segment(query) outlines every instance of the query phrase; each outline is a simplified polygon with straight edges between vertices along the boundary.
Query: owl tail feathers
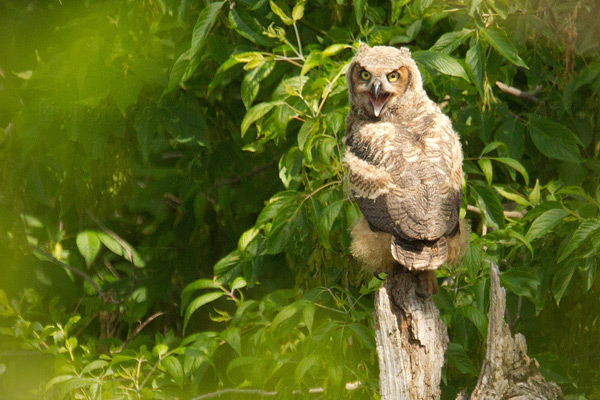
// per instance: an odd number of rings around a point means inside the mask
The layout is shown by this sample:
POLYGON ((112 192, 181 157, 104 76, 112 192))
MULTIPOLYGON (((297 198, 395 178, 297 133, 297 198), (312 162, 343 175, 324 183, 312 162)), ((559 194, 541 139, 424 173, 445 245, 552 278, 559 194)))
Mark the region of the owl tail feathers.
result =
POLYGON ((434 270, 444 263, 456 263, 461 260, 469 246, 470 230, 470 224, 466 221, 461 219, 457 228, 452 234, 446 237, 442 237, 434 241, 408 241, 396 236, 391 243, 391 251, 393 258, 409 270, 434 270))
POLYGON ((448 244, 446 238, 442 237, 435 241, 411 241, 405 240, 397 236, 395 236, 391 245, 391 252, 394 259, 399 263, 404 266, 410 271, 419 271, 434 270, 444 263, 448 257, 448 244))
POLYGON ((351 248, 351 252, 354 257, 359 260, 365 269, 370 272, 375 274, 383 272, 390 274, 394 269, 395 261, 390 252, 390 248, 392 241, 392 234, 381 232, 374 232, 365 218, 362 214, 356 224, 352 227, 351 234, 352 239, 351 248))

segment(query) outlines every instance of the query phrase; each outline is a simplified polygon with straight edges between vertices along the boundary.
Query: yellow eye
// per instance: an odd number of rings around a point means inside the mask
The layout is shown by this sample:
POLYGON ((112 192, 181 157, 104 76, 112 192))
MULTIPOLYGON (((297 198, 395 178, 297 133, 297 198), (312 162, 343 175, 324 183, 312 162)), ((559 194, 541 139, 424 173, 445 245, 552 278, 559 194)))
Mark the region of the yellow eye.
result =
POLYGON ((398 72, 392 72, 387 75, 387 77, 389 82, 394 82, 398 80, 400 76, 398 72))
POLYGON ((371 78, 371 74, 367 71, 366 70, 362 70, 360 73, 360 76, 363 80, 367 81, 371 78))

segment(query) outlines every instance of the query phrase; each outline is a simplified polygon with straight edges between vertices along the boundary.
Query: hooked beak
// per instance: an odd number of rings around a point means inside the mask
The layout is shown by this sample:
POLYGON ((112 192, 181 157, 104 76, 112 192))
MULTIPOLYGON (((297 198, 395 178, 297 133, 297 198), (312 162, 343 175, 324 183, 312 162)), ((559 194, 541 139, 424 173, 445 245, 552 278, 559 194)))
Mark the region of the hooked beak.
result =
POLYGON ((385 105, 390 95, 388 92, 382 91, 381 86, 381 82, 379 79, 375 79, 372 84, 368 94, 369 99, 373 107, 375 117, 379 117, 382 109, 385 105))

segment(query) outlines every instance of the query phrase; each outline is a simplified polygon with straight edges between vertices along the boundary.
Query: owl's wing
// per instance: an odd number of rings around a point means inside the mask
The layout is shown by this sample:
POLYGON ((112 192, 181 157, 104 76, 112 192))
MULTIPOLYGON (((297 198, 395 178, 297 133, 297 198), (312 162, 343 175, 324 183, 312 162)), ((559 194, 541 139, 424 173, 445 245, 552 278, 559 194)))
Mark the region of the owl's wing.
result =
MULTIPOLYGON (((355 131, 349 133, 346 140, 346 161, 351 189, 363 214, 374 229, 390 233, 404 242, 424 241, 433 242, 453 233, 457 227, 461 202, 462 154, 459 141, 446 117, 430 119, 426 126, 386 123, 364 125, 355 131)), ((415 243, 409 243, 404 247, 414 247, 415 243)))

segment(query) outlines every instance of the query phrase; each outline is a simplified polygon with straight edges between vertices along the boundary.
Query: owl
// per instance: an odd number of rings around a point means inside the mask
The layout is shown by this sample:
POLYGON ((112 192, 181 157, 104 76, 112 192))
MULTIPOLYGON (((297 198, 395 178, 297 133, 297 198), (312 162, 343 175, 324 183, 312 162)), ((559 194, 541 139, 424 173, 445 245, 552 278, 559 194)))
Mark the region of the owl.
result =
POLYGON ((352 229, 352 253, 368 269, 376 273, 390 273, 398 264, 421 277, 421 293, 437 293, 437 282, 433 271, 448 260, 458 258, 465 247, 466 225, 458 222, 462 195, 462 164, 463 158, 460 141, 449 119, 427 95, 422 86, 421 75, 408 49, 383 46, 369 47, 362 44, 351 62, 346 75, 349 93, 350 109, 346 119, 345 154, 344 158, 350 190, 362 213, 361 217, 352 229))

